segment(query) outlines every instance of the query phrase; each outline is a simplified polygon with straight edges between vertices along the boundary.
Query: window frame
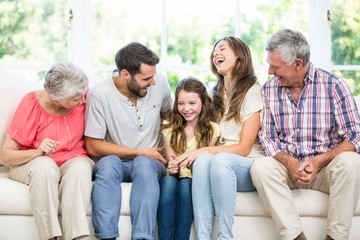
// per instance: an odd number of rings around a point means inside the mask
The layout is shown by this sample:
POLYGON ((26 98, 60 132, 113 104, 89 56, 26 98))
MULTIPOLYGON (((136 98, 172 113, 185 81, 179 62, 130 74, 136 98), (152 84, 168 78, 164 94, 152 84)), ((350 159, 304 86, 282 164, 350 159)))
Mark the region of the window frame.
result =
MULTIPOLYGON (((91 61, 91 0, 68 0, 68 5, 66 11, 68 15, 71 8, 73 17, 69 24, 71 25, 68 29, 68 60, 73 62, 78 65, 86 71, 92 80, 95 72, 102 71, 112 71, 114 66, 92 66, 91 61)), ((327 18, 327 11, 331 9, 331 0, 308 0, 309 14, 309 43, 311 47, 311 61, 317 66, 325 69, 329 71, 342 70, 360 70, 360 65, 332 65, 331 60, 331 25, 327 18)), ((209 70, 209 66, 197 65, 183 65, 179 66, 169 65, 167 59, 166 4, 171 4, 169 1, 161 0, 162 23, 161 24, 161 53, 160 55, 161 61, 158 67, 159 71, 166 75, 168 71, 205 71, 209 70)), ((50 66, 6 66, 9 70, 20 71, 34 71, 45 70, 50 66)), ((241 0, 236 0, 235 19, 235 23, 241 22, 240 9, 240 4, 241 0)), ((235 34, 241 37, 241 29, 239 29, 239 24, 235 24, 235 34)), ((262 70, 267 69, 267 65, 258 65, 254 68, 262 70)))

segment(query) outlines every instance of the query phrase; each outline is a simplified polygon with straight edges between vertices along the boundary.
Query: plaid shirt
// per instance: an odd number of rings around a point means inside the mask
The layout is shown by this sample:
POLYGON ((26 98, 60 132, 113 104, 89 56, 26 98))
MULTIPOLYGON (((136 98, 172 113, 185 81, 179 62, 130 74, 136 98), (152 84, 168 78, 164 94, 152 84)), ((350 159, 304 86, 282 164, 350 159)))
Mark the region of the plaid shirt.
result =
POLYGON ((280 152, 285 152, 301 161, 308 159, 332 149, 340 143, 345 141, 350 142, 356 147, 358 154, 360 150, 360 119, 356 104, 349 88, 345 81, 338 77, 321 69, 315 68, 311 62, 305 80, 305 86, 300 95, 298 103, 294 101, 288 88, 280 85, 279 80, 275 77, 265 83, 262 90, 264 107, 262 127, 259 133, 259 139, 262 147, 267 155, 274 156, 280 152))

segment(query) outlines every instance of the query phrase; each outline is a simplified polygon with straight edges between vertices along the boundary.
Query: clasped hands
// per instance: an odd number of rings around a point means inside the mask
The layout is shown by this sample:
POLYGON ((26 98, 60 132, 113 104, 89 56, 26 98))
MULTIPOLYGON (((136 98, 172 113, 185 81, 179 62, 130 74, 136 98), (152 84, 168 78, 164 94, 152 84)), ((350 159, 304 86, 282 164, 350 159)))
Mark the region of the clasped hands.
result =
POLYGON ((315 158, 311 158, 301 163, 297 162, 296 163, 290 164, 288 169, 291 176, 294 181, 299 184, 302 185, 306 186, 312 184, 315 179, 317 176, 319 170, 319 166, 316 161, 315 158))

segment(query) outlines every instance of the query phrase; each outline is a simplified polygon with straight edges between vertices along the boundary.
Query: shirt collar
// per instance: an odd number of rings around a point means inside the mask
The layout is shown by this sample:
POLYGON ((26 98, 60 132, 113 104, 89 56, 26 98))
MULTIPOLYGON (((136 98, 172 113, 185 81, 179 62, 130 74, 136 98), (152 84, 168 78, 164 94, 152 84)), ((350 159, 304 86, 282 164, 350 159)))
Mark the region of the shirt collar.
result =
POLYGON ((315 78, 315 69, 314 65, 310 62, 309 61, 309 66, 308 71, 305 77, 305 81, 304 79, 305 84, 308 84, 314 82, 315 78))

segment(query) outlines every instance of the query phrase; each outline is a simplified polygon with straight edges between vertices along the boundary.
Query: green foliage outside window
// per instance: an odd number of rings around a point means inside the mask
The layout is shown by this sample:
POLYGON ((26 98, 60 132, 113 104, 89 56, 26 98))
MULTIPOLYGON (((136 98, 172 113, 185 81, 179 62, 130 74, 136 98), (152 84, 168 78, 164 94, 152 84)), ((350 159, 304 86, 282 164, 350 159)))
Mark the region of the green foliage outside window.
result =
MULTIPOLYGON (((347 1, 345 5, 343 0, 335 0, 332 4, 332 19, 333 23, 331 33, 332 31, 332 63, 335 65, 360 65, 360 17, 359 13, 360 9, 360 1, 347 1)), ((336 71, 336 73, 346 80, 349 84, 354 95, 360 95, 360 70, 354 71, 346 70, 348 71, 336 71)))
MULTIPOLYGON (((240 37, 250 46, 255 67, 266 65, 264 46, 265 42, 275 31, 288 26, 298 29, 305 33, 308 31, 308 6, 301 1, 282 0, 276 1, 260 1, 240 0, 240 23, 235 23, 234 13, 227 12, 221 16, 214 17, 213 12, 218 9, 214 3, 211 13, 204 8, 203 12, 189 16, 180 11, 188 19, 186 23, 178 22, 176 17, 168 16, 167 27, 167 64, 171 66, 202 66, 202 70, 197 71, 173 70, 168 71, 168 79, 173 90, 180 79, 189 75, 197 77, 210 86, 214 83, 214 76, 208 69, 204 70, 204 66, 208 67, 211 49, 216 40, 225 36, 235 34, 235 27, 239 27, 240 37)), ((7 66, 42 66, 47 65, 55 61, 67 59, 67 0, 56 1, 44 0, 0 0, 0 64, 7 66)), ((115 51, 124 44, 132 40, 141 42, 147 45, 161 57, 161 25, 156 22, 150 27, 144 27, 148 16, 135 16, 134 12, 129 12, 126 7, 131 5, 132 0, 122 0, 118 2, 111 2, 96 0, 92 0, 92 61, 94 67, 113 65, 115 51)), ((337 66, 346 65, 360 66, 360 17, 358 13, 360 8, 360 2, 356 0, 333 0, 331 10, 333 22, 332 31, 332 63, 337 66)), ((346 80, 353 90, 354 95, 360 95, 360 71, 340 70, 336 72, 346 80)), ((255 69, 258 76, 261 75, 260 82, 265 82, 266 75, 265 71, 260 74, 260 69, 255 69)), ((158 4, 155 12, 150 11, 155 17, 161 13, 159 9, 160 1, 153 1, 158 4)), ((39 70, 37 74, 40 80, 45 70, 39 70)), ((98 72, 101 78, 106 74, 102 70, 98 72)), ((135 8, 135 13, 140 10, 135 8)))

